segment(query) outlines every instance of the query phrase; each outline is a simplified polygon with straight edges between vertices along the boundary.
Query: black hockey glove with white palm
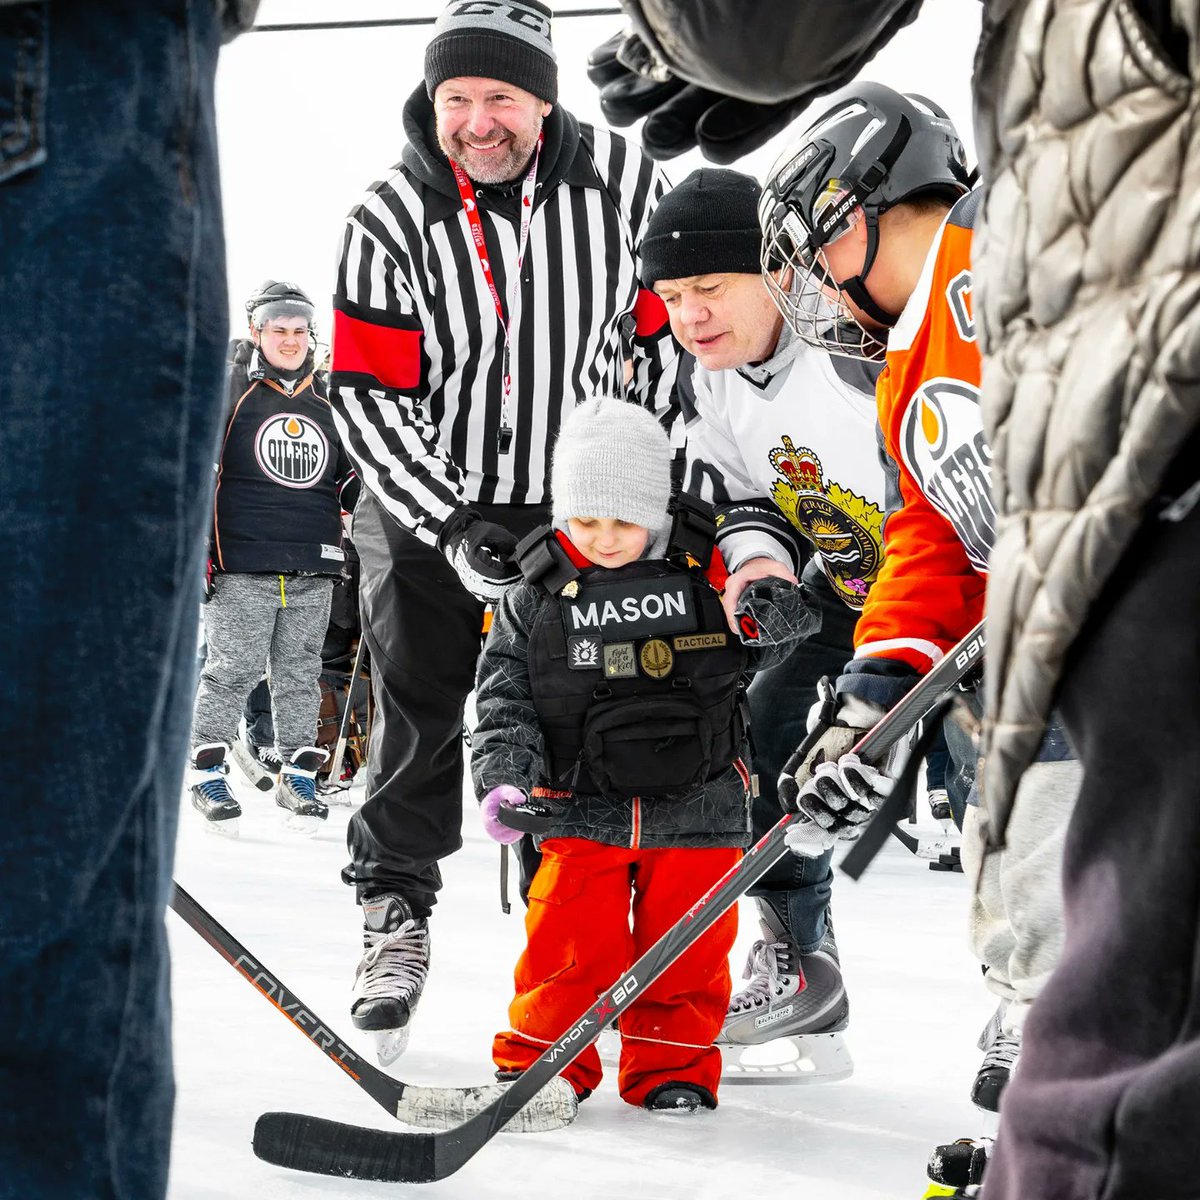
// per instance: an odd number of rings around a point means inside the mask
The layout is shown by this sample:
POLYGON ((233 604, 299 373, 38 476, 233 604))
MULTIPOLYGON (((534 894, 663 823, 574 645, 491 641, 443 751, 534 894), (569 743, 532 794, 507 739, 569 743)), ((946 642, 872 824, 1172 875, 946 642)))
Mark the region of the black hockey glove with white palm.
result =
POLYGON ((589 54, 588 76, 599 89, 602 113, 611 125, 624 128, 646 117, 641 133, 642 146, 652 158, 665 161, 698 147, 708 160, 725 166, 758 148, 786 126, 808 104, 808 99, 766 105, 728 97, 677 78, 657 59, 635 33, 616 34, 589 54))
POLYGON ((473 509, 463 507, 455 511, 445 523, 439 537, 438 546, 457 573, 464 587, 482 603, 493 604, 499 600, 505 590, 522 577, 515 563, 516 538, 501 526, 485 520, 473 509))
POLYGON ((853 695, 837 698, 827 677, 818 684, 818 700, 809 715, 809 732, 783 769, 777 785, 780 802, 785 811, 798 812, 804 819, 789 830, 785 841, 795 853, 814 856, 831 847, 837 839, 854 837, 883 801, 890 789, 890 779, 849 751, 885 712, 882 708, 853 695))

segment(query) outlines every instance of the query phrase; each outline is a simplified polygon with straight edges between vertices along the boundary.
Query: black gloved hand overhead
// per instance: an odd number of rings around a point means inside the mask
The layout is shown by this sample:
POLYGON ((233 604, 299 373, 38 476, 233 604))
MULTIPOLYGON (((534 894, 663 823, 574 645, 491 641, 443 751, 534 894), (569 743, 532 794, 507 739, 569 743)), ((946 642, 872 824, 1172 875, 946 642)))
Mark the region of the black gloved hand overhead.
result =
POLYGON ((438 546, 457 573, 464 587, 483 603, 492 604, 498 601, 506 588, 519 580, 521 575, 514 561, 517 539, 501 526, 483 519, 478 512, 468 507, 458 508, 447 520, 439 536, 438 546))
POLYGON ((683 81, 662 66, 636 34, 616 34, 589 54, 588 76, 600 91, 601 108, 608 123, 624 128, 645 117, 641 138, 645 151, 658 161, 673 158, 698 146, 707 159, 725 166, 761 146, 790 122, 809 103, 807 98, 766 105, 732 98, 683 81))

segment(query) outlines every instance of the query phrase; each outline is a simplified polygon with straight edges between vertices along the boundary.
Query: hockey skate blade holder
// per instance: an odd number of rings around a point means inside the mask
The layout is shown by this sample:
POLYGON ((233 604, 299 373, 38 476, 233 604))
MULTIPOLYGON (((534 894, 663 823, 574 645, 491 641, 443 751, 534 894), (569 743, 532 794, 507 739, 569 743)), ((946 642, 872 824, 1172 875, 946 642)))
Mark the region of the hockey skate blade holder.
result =
POLYGON ((848 1078, 854 1073, 853 1060, 840 1031, 821 1034, 803 1034, 787 1036, 755 1044, 721 1043, 723 1060, 722 1083, 728 1085, 757 1084, 779 1084, 794 1085, 831 1083, 848 1078))

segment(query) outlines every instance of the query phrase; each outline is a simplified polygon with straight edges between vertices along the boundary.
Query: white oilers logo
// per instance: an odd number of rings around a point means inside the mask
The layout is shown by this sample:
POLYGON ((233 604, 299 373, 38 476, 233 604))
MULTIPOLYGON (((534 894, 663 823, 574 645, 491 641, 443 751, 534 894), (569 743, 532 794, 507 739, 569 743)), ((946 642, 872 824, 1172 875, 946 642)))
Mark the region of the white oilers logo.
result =
POLYGON ((322 430, 310 420, 297 414, 283 413, 271 417, 261 426, 255 439, 255 452, 258 463, 265 475, 283 486, 300 489, 312 487, 322 476, 329 457, 328 442, 322 430))
POLYGON ((986 573, 989 553, 995 539, 996 515, 991 493, 991 454, 982 426, 978 389, 960 380, 939 377, 924 384, 911 399, 901 422, 900 446, 904 463, 925 495, 955 529, 975 570, 986 573))

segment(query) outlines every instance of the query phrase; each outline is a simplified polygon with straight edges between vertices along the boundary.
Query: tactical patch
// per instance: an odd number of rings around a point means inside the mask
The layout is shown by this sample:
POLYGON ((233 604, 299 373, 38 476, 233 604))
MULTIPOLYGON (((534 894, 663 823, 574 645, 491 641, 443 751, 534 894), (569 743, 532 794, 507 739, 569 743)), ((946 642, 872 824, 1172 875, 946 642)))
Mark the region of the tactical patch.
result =
POLYGON ((704 633, 687 636, 675 637, 672 642, 676 652, 714 649, 723 648, 727 645, 727 635, 723 633, 704 633))
POLYGON ((567 665, 570 670, 595 670, 600 668, 600 655, 601 645, 599 637, 591 635, 572 636, 567 639, 567 665))
POLYGON ((632 678, 637 676, 637 670, 634 643, 630 642, 622 642, 605 645, 603 649, 604 671, 605 678, 632 678))
POLYGON ((677 576, 627 580, 610 583, 586 582, 577 598, 563 597, 561 604, 565 632, 568 637, 588 631, 599 631, 625 639, 691 632, 699 627, 693 593, 689 580, 677 576))
POLYGON ((672 672, 674 664, 674 656, 670 647, 665 641, 656 638, 645 642, 641 648, 639 658, 642 670, 646 675, 656 679, 663 678, 672 672))

